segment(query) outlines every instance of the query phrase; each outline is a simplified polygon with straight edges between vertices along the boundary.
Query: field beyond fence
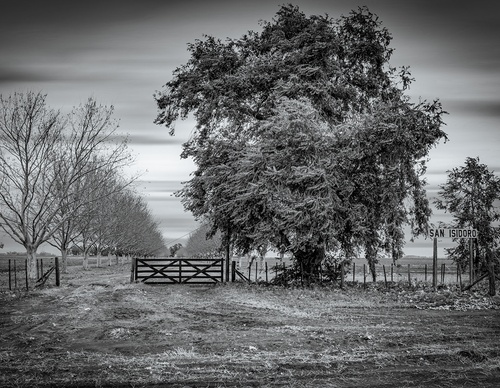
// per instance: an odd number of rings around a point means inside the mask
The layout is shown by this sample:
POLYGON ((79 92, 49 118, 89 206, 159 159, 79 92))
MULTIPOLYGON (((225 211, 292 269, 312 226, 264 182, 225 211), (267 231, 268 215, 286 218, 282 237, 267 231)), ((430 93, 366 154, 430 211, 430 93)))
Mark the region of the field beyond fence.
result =
MULTIPOLYGON (((382 261, 375 266, 376 280, 387 284, 397 282, 404 282, 411 286, 423 282, 432 283, 434 278, 432 258, 410 258, 402 259, 395 264, 388 260, 382 261)), ((282 261, 278 258, 269 258, 251 261, 246 258, 239 258, 234 264, 238 274, 235 279, 251 282, 270 282, 293 264, 288 260, 282 261)), ((436 270, 436 285, 467 285, 471 283, 470 272, 459 269, 457 265, 449 260, 439 258, 436 270)), ((343 266, 344 276, 343 281, 366 284, 373 282, 373 278, 365 259, 356 259, 351 264, 343 266)), ((320 278, 324 275, 320 271, 320 278)), ((338 282, 342 281, 339 277, 338 282)))
MULTIPOLYGON (((26 257, 19 255, 0 255, 0 290, 27 290, 27 272, 26 274, 27 261, 26 257)), ((57 285, 57 271, 61 264, 61 260, 55 256, 44 256, 37 257, 37 285, 57 285)), ((104 256, 98 257, 94 256, 90 256, 88 260, 89 267, 101 267, 122 264, 131 260, 123 257, 116 258, 115 256, 104 256)), ((84 260, 83 256, 68 256, 67 263, 68 267, 81 267, 83 272, 83 264, 84 260)))

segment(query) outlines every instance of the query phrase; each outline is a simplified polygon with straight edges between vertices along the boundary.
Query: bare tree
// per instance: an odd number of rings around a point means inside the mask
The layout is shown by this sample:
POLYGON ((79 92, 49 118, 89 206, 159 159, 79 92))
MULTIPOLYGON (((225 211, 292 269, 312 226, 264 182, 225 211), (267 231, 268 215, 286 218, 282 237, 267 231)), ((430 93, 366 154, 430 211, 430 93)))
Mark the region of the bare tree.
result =
POLYGON ((36 252, 39 246, 53 237, 57 232, 61 236, 59 249, 66 251, 72 234, 71 225, 72 219, 79 216, 95 198, 90 191, 82 190, 80 185, 86 177, 98 171, 112 171, 130 162, 130 157, 126 150, 126 141, 112 147, 110 145, 118 124, 112 118, 114 108, 98 105, 93 98, 76 108, 64 119, 60 113, 48 108, 45 94, 29 92, 25 94, 17 93, 5 99, 0 96, 0 202, 2 209, 0 214, 1 226, 12 239, 26 247, 28 259, 28 274, 30 281, 36 280, 36 252))
POLYGON ((28 258, 28 275, 31 280, 36 279, 36 252, 38 247, 50 237, 53 231, 51 227, 59 207, 59 197, 54 195, 57 176, 61 173, 58 146, 61 142, 65 122, 60 113, 49 108, 46 103, 46 96, 39 93, 29 92, 25 94, 17 93, 7 98, 0 95, 0 212, 1 227, 12 239, 25 247, 28 258))

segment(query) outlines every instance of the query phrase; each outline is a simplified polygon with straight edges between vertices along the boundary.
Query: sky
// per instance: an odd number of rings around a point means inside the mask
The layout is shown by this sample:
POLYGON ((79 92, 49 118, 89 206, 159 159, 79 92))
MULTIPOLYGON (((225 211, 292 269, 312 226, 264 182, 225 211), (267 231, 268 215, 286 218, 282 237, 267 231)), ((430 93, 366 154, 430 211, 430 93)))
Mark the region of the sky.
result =
MULTIPOLYGON (((463 165, 466 157, 477 157, 493 171, 500 172, 500 43, 500 6, 491 0, 459 2, 444 0, 403 1, 397 0, 299 0, 284 2, 274 0, 230 1, 204 1, 184 0, 175 3, 163 0, 90 0, 82 1, 60 0, 0 0, 0 94, 7 96, 15 92, 40 91, 46 93, 49 105, 66 113, 92 96, 102 104, 115 106, 115 117, 120 120, 119 132, 130 137, 130 148, 136 160, 129 174, 141 173, 137 188, 146 199, 161 228, 168 245, 183 241, 198 225, 191 215, 185 212, 179 199, 172 195, 190 176, 195 167, 191 161, 181 159, 182 143, 188 139, 195 125, 191 120, 177 122, 175 136, 169 136, 167 129, 153 123, 158 111, 153 96, 171 79, 173 70, 189 60, 187 44, 208 34, 221 39, 238 38, 250 30, 260 31, 259 20, 270 21, 283 3, 297 4, 306 15, 327 14, 335 19, 365 5, 378 16, 393 37, 391 47, 395 49, 391 62, 391 66, 409 66, 415 80, 408 93, 414 101, 439 99, 448 113, 444 118, 449 141, 440 143, 429 155, 427 192, 431 199, 437 194, 438 186, 445 183, 448 170, 463 165)), ((408 242, 404 253, 415 255, 432 255, 432 241, 422 238, 413 243, 408 242)), ((3 251, 23 249, 0 234, 0 241, 6 243, 3 251)), ((449 215, 435 210, 431 222, 450 221, 449 215)), ((440 251, 451 243, 444 240, 439 242, 440 251)))

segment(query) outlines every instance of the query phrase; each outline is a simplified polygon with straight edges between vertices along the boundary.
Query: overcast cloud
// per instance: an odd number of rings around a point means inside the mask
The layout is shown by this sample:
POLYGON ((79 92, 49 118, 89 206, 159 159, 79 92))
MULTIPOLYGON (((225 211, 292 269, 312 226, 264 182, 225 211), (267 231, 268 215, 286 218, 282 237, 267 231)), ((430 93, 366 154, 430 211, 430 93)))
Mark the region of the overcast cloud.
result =
MULTIPOLYGON (((171 77, 173 70, 188 60, 187 44, 207 34, 222 38, 237 38, 249 30, 259 30, 259 20, 270 20, 283 2, 274 0, 232 1, 200 1, 186 0, 172 4, 163 0, 125 1, 27 1, 3 1, 0 16, 0 93, 7 95, 15 91, 41 90, 48 94, 48 101, 53 107, 67 111, 93 95, 100 103, 115 106, 122 133, 129 135, 131 148, 136 156, 136 163, 131 170, 143 172, 138 188, 147 198, 153 211, 161 222, 162 230, 169 241, 179 239, 197 227, 190 214, 184 213, 179 200, 171 196, 194 168, 192 161, 180 160, 181 146, 189 137, 196 123, 189 121, 176 123, 176 137, 170 137, 165 129, 155 125, 156 108, 153 96, 171 77)), ((495 171, 500 171, 499 145, 500 93, 500 18, 499 7, 495 2, 483 0, 459 3, 445 0, 420 1, 374 0, 355 1, 300 0, 295 2, 307 14, 327 14, 336 18, 361 5, 368 5, 393 35, 393 66, 409 65, 416 80, 409 92, 414 100, 439 98, 449 113, 445 118, 450 141, 432 150, 429 165, 429 192, 436 193, 438 185, 445 182, 446 171, 463 164, 467 156, 477 157, 495 171)), ((421 247, 431 246, 427 241, 408 245, 407 253, 429 253, 421 247)), ((437 212, 432 219, 437 222, 447 216, 437 212)))

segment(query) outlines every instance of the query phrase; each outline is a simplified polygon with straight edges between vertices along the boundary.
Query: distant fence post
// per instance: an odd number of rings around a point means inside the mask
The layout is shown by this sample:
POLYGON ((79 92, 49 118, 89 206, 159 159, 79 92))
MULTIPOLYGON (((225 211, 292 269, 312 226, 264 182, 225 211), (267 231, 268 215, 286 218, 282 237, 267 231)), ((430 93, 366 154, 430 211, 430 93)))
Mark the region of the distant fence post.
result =
POLYGON ((411 275, 410 264, 408 264, 408 278, 409 286, 413 285, 411 283, 411 275))
POLYGON ((266 260, 265 262, 265 271, 266 283, 268 283, 268 264, 266 260))
POLYGON ((9 281, 9 290, 12 290, 11 281, 11 259, 9 259, 8 264, 9 281))
POLYGON ((236 279, 236 261, 233 260, 232 262, 231 269, 231 282, 233 282, 234 283, 236 279))
POLYGON ((355 281, 355 263, 353 263, 353 284, 355 281))
POLYGON ((383 267, 384 279, 386 289, 388 286, 387 281, 386 268, 384 263, 383 267))

